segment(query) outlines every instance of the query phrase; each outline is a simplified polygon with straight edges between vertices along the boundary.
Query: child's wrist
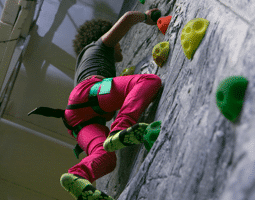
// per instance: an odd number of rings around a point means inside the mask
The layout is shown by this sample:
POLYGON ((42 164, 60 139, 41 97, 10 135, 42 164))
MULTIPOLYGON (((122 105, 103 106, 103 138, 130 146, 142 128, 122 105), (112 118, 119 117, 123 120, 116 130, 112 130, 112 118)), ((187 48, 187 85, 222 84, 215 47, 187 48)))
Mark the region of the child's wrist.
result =
POLYGON ((128 14, 130 20, 133 24, 133 25, 141 22, 145 22, 147 19, 148 18, 146 14, 139 11, 129 11, 128 14))

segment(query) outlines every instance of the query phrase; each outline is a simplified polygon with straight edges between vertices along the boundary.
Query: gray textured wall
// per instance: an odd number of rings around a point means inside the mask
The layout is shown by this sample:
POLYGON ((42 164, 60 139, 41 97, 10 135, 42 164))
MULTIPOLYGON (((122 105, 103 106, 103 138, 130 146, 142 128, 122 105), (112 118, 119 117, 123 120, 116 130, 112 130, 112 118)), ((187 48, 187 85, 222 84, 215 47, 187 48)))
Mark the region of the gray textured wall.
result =
POLYGON ((117 199, 122 200, 207 200, 255 200, 255 133, 255 111, 254 107, 255 93, 255 73, 254 66, 255 40, 254 17, 255 1, 223 0, 146 0, 144 5, 139 3, 134 9, 143 12, 154 7, 160 8, 163 16, 172 15, 172 20, 165 36, 160 32, 156 26, 151 26, 141 23, 134 26, 120 42, 124 58, 116 67, 118 74, 126 67, 135 66, 142 66, 143 70, 135 71, 139 73, 154 73, 160 76, 164 85, 162 95, 153 103, 148 108, 140 120, 147 122, 162 120, 162 128, 160 134, 149 154, 142 144, 117 151, 118 161, 116 169, 110 174, 97 181, 97 188, 105 191, 117 199), (216 105, 215 95, 218 84, 224 79, 233 75, 242 75, 249 80, 242 112, 237 122, 231 122, 222 115, 216 105), (192 60, 188 60, 183 53, 180 38, 183 27, 193 18, 205 18, 211 22, 204 37, 192 60), (162 68, 158 68, 152 60, 151 53, 154 46, 161 41, 169 41, 170 45, 169 58, 162 68))
POLYGON ((140 4, 139 0, 124 0, 123 3, 123 4, 119 13, 118 19, 119 18, 126 12, 131 10, 135 10, 135 7, 139 4, 140 4))

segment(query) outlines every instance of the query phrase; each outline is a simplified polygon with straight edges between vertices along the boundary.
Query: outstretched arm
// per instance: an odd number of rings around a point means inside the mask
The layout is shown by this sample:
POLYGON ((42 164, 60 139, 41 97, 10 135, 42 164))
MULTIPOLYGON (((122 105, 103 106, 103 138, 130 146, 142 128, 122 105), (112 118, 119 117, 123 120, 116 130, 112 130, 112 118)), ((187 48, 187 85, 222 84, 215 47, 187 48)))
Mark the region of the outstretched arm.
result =
POLYGON ((154 9, 148 10, 144 15, 144 13, 137 11, 130 11, 124 14, 114 25, 110 30, 101 37, 102 40, 105 45, 110 47, 114 47, 130 29, 132 26, 140 22, 143 22, 145 19, 145 14, 148 14, 147 15, 147 19, 145 23, 149 25, 156 25, 156 22, 153 22, 151 18, 151 13, 156 10, 160 10, 156 8, 154 9))

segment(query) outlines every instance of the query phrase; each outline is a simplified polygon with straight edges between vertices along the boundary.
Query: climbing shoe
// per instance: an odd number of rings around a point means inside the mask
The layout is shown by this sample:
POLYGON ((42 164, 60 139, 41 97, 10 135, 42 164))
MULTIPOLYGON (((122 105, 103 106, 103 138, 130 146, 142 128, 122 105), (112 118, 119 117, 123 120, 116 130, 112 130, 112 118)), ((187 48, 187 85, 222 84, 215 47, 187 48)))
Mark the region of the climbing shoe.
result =
POLYGON ((73 197, 78 200, 114 200, 113 198, 102 192, 98 190, 94 187, 92 185, 89 181, 79 176, 73 174, 67 173, 66 173, 62 175, 60 179, 60 182, 63 188, 69 192, 70 192, 73 197))
POLYGON ((112 133, 108 136, 103 145, 104 149, 109 152, 113 152, 113 151, 121 149, 127 146, 131 146, 137 144, 143 143, 143 137, 146 129, 149 124, 143 123, 138 123, 124 130, 119 131, 114 133, 112 133))

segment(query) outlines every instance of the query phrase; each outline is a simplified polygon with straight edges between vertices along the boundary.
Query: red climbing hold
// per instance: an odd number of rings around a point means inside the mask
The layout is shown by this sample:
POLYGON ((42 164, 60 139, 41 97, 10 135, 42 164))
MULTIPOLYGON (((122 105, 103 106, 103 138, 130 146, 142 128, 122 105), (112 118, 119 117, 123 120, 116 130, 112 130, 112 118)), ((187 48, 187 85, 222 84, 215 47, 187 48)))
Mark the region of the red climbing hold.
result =
POLYGON ((160 31, 165 35, 166 29, 167 31, 168 26, 170 23, 172 16, 165 16, 167 17, 162 17, 157 20, 157 25, 160 31))

